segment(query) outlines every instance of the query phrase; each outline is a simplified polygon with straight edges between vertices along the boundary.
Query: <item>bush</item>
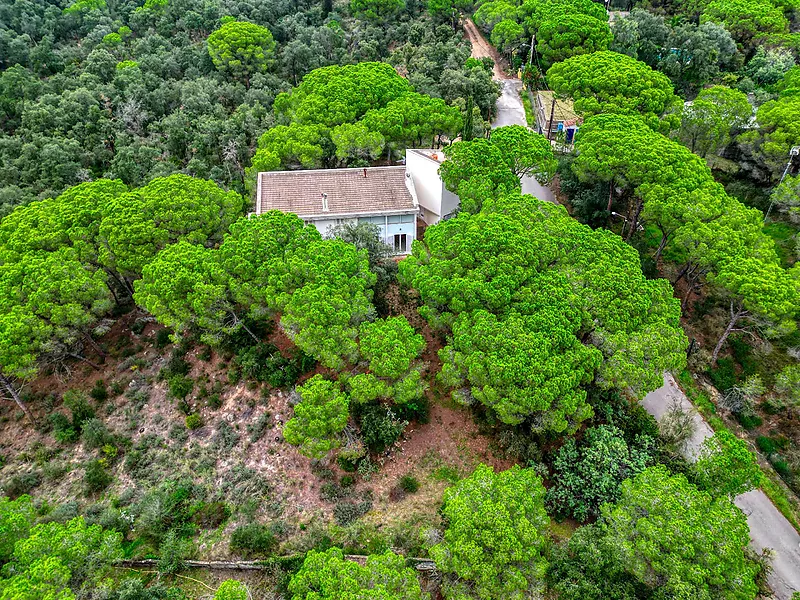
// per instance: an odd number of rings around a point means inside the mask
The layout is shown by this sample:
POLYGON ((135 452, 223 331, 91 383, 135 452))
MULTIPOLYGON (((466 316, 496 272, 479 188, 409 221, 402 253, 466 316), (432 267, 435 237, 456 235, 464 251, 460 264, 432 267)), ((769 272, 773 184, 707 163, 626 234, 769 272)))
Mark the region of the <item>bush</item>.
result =
POLYGON ((269 554, 277 545, 277 541, 273 533, 270 528, 264 525, 256 523, 246 525, 236 528, 231 536, 230 549, 235 552, 244 556, 259 555, 269 554))
POLYGON ((41 477, 38 472, 34 471, 17 475, 12 477, 2 486, 3 494, 13 500, 23 495, 27 494, 36 487, 41 484, 41 477))
POLYGON ((198 526, 204 529, 214 529, 218 527, 230 517, 231 511, 226 502, 216 501, 207 503, 203 502, 197 504, 190 509, 191 515, 191 521, 198 526))
POLYGON ((355 483, 355 477, 351 475, 345 475, 341 477, 340 484, 341 488, 345 488, 344 489, 352 487, 355 483))
POLYGON ((101 403, 107 400, 109 396, 108 390, 106 386, 104 381, 101 379, 96 381, 94 386, 90 392, 89 396, 96 401, 101 403))
POLYGON ((168 329, 161 329, 156 332, 155 344, 156 348, 160 349, 164 348, 171 343, 171 331, 168 329))
POLYGON ((91 495, 99 492, 107 488, 113 480, 113 477, 109 474, 100 460, 93 460, 88 463, 85 468, 84 481, 84 488, 86 495, 91 495))
POLYGON ((735 415, 737 420, 745 429, 750 430, 757 428, 763 424, 763 420, 760 416, 753 414, 740 413, 735 415))
POLYGON ((97 449, 107 445, 113 445, 115 441, 113 436, 109 431, 104 423, 100 419, 94 418, 86 421, 83 425, 83 430, 81 437, 84 444, 87 449, 97 449))
POLYGON ((775 470, 782 478, 787 479, 792 477, 792 473, 790 469, 786 460, 781 458, 771 463, 775 470))
POLYGON ((400 488, 407 493, 414 493, 418 490, 420 486, 419 482, 416 478, 412 476, 407 474, 400 478, 399 483, 400 488))
POLYGON ((218 450, 228 452, 234 448, 240 442, 240 436, 228 422, 223 420, 220 420, 217 425, 217 431, 212 440, 213 446, 218 450))
POLYGON ((204 422, 201 416, 197 413, 192 413, 185 418, 185 424, 187 429, 192 430, 197 429, 203 426, 204 422))
POLYGON ((61 443, 73 443, 77 441, 79 437, 78 432, 73 428, 72 423, 68 417, 62 413, 56 412, 51 414, 47 417, 53 429, 55 439, 61 443))
POLYGON ((258 442, 272 426, 272 416, 269 412, 265 412, 254 422, 247 426, 247 430, 249 437, 249 441, 252 443, 258 442))
POLYGON ((219 393, 213 393, 208 397, 207 404, 210 409, 215 410, 219 409, 222 405, 222 401, 221 397, 219 393))
POLYGON ((68 390, 63 397, 64 403, 71 412, 72 420, 72 428, 79 433, 82 431, 83 423, 95 417, 95 411, 88 402, 87 398, 83 393, 73 390, 68 390))
POLYGON ((709 370, 708 374, 714 385, 720 391, 724 392, 733 387, 737 382, 736 370, 734 360, 730 358, 720 358, 717 362, 717 366, 709 370))
POLYGON ((191 378, 181 375, 173 375, 168 380, 169 392, 171 397, 180 400, 184 400, 186 397, 192 390, 194 386, 194 382, 191 378))
POLYGON ((777 451, 777 446, 773 440, 769 437, 765 436, 758 436, 756 439, 756 444, 760 451, 765 454, 770 455, 777 451))
POLYGON ((192 545, 191 541, 183 539, 176 530, 168 532, 159 549, 158 572, 165 574, 174 574, 184 569, 184 561, 191 553, 192 549, 192 545))
POLYGON ((364 501, 356 503, 350 502, 341 502, 336 504, 333 511, 334 517, 337 523, 341 526, 347 526, 354 522, 370 511, 372 507, 372 503, 371 499, 365 499, 364 501))
POLYGON ((399 438, 408 422, 398 420, 392 410, 382 404, 370 404, 359 408, 360 415, 361 437, 370 451, 377 454, 382 452, 395 443, 399 438))

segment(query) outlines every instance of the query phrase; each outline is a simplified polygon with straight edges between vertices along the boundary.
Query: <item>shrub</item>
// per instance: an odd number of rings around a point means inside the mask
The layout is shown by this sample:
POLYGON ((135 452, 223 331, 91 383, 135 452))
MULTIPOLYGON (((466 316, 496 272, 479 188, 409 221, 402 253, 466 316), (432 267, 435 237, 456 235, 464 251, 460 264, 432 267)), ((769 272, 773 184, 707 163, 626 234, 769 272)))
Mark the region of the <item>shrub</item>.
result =
POLYGON ((231 550, 245 556, 269 554, 277 545, 277 541, 273 533, 270 528, 264 525, 256 523, 241 526, 235 529, 231 537, 230 546, 231 550))
POLYGON ((179 375, 184 376, 188 375, 191 369, 191 365, 185 360, 183 352, 176 348, 171 354, 169 359, 165 365, 159 372, 159 378, 163 380, 169 380, 171 377, 179 375))
POLYGON ((114 478, 109 474, 100 460, 92 460, 85 466, 84 483, 84 489, 87 496, 101 491, 108 487, 114 478))
POLYGON ((758 436, 756 439, 757 446, 761 452, 767 455, 773 454, 777 451, 777 447, 774 441, 770 437, 764 436, 758 436))
POLYGON ((265 412, 254 422, 247 425, 247 430, 250 442, 254 443, 261 439, 267 431, 271 428, 272 424, 271 420, 272 416, 269 412, 265 412))
POLYGON ((347 526, 359 519, 366 514, 372 509, 372 503, 371 499, 366 499, 358 503, 350 502, 340 502, 335 505, 333 512, 336 522, 341 526, 347 526))
POLYGON ((212 442, 214 447, 218 450, 228 452, 234 448, 240 442, 240 436, 227 421, 220 420, 217 425, 217 431, 214 436, 212 442))
POLYGON ((371 452, 380 453, 395 443, 399 438, 408 422, 398 420, 392 410, 382 404, 369 404, 359 409, 360 417, 361 435, 364 442, 371 452))
POLYGON ((93 418, 86 421, 83 425, 83 430, 81 436, 82 441, 87 449, 96 449, 108 445, 113 445, 115 440, 113 435, 109 431, 104 423, 99 419, 93 418))
POLYGON ((73 428, 72 423, 68 417, 62 413, 58 412, 49 414, 48 419, 54 431, 54 436, 57 441, 61 443, 73 443, 77 441, 79 437, 78 432, 73 428))
POLYGON ((191 541, 183 539, 177 531, 169 531, 160 546, 159 550, 158 571, 164 574, 174 574, 184 569, 184 561, 190 554, 192 550, 192 545, 191 541))
POLYGON ((185 424, 187 429, 192 430, 197 429, 203 426, 204 422, 201 416, 197 413, 192 413, 185 418, 185 424))
POLYGON ((341 487, 346 489, 352 487, 355 483, 355 477, 351 475, 345 475, 341 477, 340 484, 341 487))
POLYGON ((95 411, 88 402, 85 395, 75 390, 68 390, 63 397, 64 403, 71 412, 72 420, 72 428, 79 433, 81 432, 84 422, 95 417, 95 411))
POLYGON ((207 406, 213 410, 219 409, 222 405, 222 401, 221 397, 219 393, 212 393, 208 398, 207 402, 207 406))
POLYGON ((90 392, 89 396, 96 401, 101 403, 107 400, 109 396, 108 390, 106 386, 104 381, 101 379, 96 381, 94 386, 90 392))
POLYGON ((160 349, 164 348, 171 343, 171 331, 168 329, 161 329, 156 332, 155 344, 156 348, 160 349))
POLYGON ((195 524, 204 529, 214 529, 218 527, 230 517, 231 511, 226 502, 216 501, 214 502, 201 502, 192 507, 191 511, 191 521, 195 524))
POLYGON ((399 485, 402 490, 407 493, 414 493, 418 490, 420 486, 419 482, 416 478, 408 474, 401 477, 399 481, 399 485))
POLYGON ((751 452, 746 442, 738 438, 732 433, 725 429, 720 429, 711 437, 704 441, 698 458, 694 467, 697 484, 715 495, 726 495, 733 497, 753 489, 759 486, 762 478, 762 473, 757 461, 755 454, 751 452))
POLYGON ((747 430, 751 430, 755 429, 763 424, 763 419, 759 416, 755 414, 745 414, 737 414, 736 417, 737 421, 747 430))
POLYGON ((198 359, 206 362, 210 362, 212 358, 212 350, 210 346, 204 346, 197 354, 198 359))
POLYGON ((222 583, 214 595, 213 600, 247 600, 251 597, 246 586, 241 582, 234 580, 227 580, 222 583))
POLYGON ((181 375, 173 375, 168 379, 168 383, 170 396, 176 399, 181 400, 185 399, 187 395, 191 392, 194 386, 194 382, 191 378, 181 375))
POLYGON ((774 470, 784 479, 791 478, 792 474, 787 462, 781 458, 772 462, 774 470))
POLYGON ((2 487, 4 495, 13 500, 28 493, 41 483, 41 477, 38 472, 34 471, 17 475, 10 478, 2 487))
POLYGON ((708 374, 714 385, 720 391, 724 392, 736 385, 737 379, 734 360, 730 358, 720 358, 717 362, 717 366, 709 370, 708 374))

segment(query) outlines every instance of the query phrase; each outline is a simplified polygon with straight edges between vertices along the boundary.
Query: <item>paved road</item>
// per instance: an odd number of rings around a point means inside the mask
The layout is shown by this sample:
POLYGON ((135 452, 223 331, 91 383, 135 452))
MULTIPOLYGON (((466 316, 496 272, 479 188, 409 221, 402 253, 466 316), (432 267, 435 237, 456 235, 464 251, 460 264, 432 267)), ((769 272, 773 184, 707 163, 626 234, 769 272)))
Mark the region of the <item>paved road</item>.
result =
MULTIPOLYGON (((769 584, 775 593, 776 600, 790 600, 794 591, 800 591, 800 535, 775 507, 762 490, 758 489, 737 496, 734 501, 747 517, 747 521, 750 528, 751 547, 759 552, 765 548, 771 548, 774 552, 772 564, 773 571, 768 578, 769 584)), ((702 441, 714 434, 680 389, 671 375, 667 374, 664 378, 664 386, 648 394, 641 402, 646 410, 659 421, 675 401, 686 410, 691 412, 697 425, 696 431, 685 449, 685 455, 688 460, 695 461, 702 441)))

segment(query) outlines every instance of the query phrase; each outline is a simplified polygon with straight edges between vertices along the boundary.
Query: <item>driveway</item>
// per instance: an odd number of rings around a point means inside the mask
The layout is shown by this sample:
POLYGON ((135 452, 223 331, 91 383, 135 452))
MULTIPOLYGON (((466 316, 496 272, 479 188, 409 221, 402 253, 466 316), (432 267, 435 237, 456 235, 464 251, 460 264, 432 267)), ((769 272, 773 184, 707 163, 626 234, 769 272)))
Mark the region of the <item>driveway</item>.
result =
MULTIPOLYGON (((773 590, 777 600, 790 600, 794 591, 800 591, 800 535, 772 503, 762 490, 758 489, 737 496, 733 502, 745 513, 750 530, 751 547, 759 553, 766 548, 773 549, 772 571, 768 577, 768 583, 773 590)), ((663 386, 647 395, 642 401, 644 408, 659 421, 672 404, 677 403, 685 410, 690 411, 697 426, 695 433, 689 441, 684 453, 688 461, 695 462, 704 439, 713 435, 713 431, 705 422, 679 387, 671 375, 665 374, 663 386)))

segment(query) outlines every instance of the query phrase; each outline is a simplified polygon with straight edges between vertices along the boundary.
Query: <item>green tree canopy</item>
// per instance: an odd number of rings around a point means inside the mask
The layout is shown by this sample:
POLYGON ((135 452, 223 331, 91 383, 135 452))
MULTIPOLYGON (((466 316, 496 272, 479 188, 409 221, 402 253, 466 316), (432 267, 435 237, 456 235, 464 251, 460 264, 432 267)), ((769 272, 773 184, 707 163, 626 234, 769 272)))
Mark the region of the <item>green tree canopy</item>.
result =
POLYGON ((447 576, 443 588, 445 599, 478 598, 482 599, 499 598, 518 600, 529 597, 542 588, 547 565, 543 554, 546 543, 546 533, 549 521, 543 505, 545 491, 540 479, 533 471, 516 466, 496 474, 490 466, 479 465, 471 475, 445 492, 442 513, 447 523, 442 542, 432 547, 429 552, 440 570, 447 576))
POLYGON ((559 451, 554 462, 553 485, 547 492, 547 501, 561 517, 573 517, 581 522, 599 515, 601 506, 608 502, 614 502, 620 497, 622 481, 633 477, 653 463, 653 438, 639 439, 636 445, 628 445, 621 431, 613 426, 602 425, 587 430, 582 441, 578 443, 571 437, 559 451))
POLYGON ((246 586, 238 580, 226 580, 220 585, 215 594, 213 600, 249 600, 249 594, 246 586))
POLYGON ((594 379, 604 387, 633 388, 640 394, 661 386, 663 371, 682 367, 686 340, 679 325, 680 309, 666 280, 645 280, 636 251, 611 232, 591 229, 574 221, 563 208, 539 202, 528 196, 513 195, 486 202, 478 215, 465 213, 427 229, 424 243, 416 244, 412 255, 399 264, 403 280, 419 291, 423 304, 421 312, 433 325, 450 329, 452 336, 439 354, 444 362, 442 376, 462 402, 475 398, 490 405, 507 423, 517 423, 530 416, 535 427, 560 431, 573 428, 592 413, 579 386, 594 379))
POLYGON ((366 19, 383 21, 399 12, 405 8, 405 0, 350 0, 350 9, 352 13, 360 18, 366 19))
POLYGON ((155 179, 145 186, 112 199, 106 206, 99 234, 105 245, 101 249, 101 259, 104 264, 127 276, 138 276, 145 265, 151 261, 159 251, 168 245, 181 240, 196 244, 212 245, 221 241, 229 226, 241 216, 243 205, 243 198, 235 192, 226 192, 213 182, 184 175, 172 175, 168 177, 155 179))
POLYGON ((535 176, 540 182, 547 183, 555 172, 557 165, 550 142, 543 135, 535 133, 526 127, 519 125, 511 125, 493 129, 490 138, 491 144, 498 148, 507 166, 517 177, 526 176, 535 176))
POLYGON ((235 77, 241 77, 249 84, 250 79, 254 74, 266 71, 272 60, 276 45, 270 30, 263 26, 252 23, 240 21, 229 21, 223 25, 209 36, 207 42, 209 54, 217 70, 228 72, 235 77))
POLYGON ((623 483, 621 496, 617 504, 607 504, 602 511, 607 549, 611 550, 616 561, 639 582, 653 590, 658 589, 670 596, 704 598, 730 598, 755 599, 757 592, 754 576, 758 567, 747 559, 745 550, 749 542, 749 531, 744 514, 726 497, 713 498, 689 484, 683 475, 670 476, 665 466, 647 468, 634 478, 623 483))
POLYGON ((349 399, 341 390, 339 384, 325 379, 320 375, 316 375, 297 388, 301 400, 294 406, 294 416, 285 425, 283 431, 284 438, 291 444, 298 446, 301 453, 312 458, 321 459, 339 445, 338 437, 347 424, 349 399))
POLYGON ((777 181, 780 177, 789 159, 789 151, 800 139, 800 94, 787 94, 775 100, 771 100, 761 105, 757 111, 757 119, 758 129, 749 131, 739 136, 738 141, 740 146, 744 147, 745 151, 752 155, 758 166, 762 168, 766 179, 777 181))
POLYGON ((456 142, 444 149, 446 158, 438 171, 446 188, 460 197, 460 209, 466 212, 475 213, 479 212, 485 199, 502 195, 521 188, 519 180, 508 167, 502 149, 486 139, 476 139, 468 142, 464 141, 456 142))
POLYGON ((674 94, 672 84, 666 76, 652 69, 645 64, 631 57, 611 51, 602 51, 572 57, 549 68, 547 75, 550 86, 557 94, 575 99, 575 110, 586 116, 608 113, 640 115, 653 130, 666 132, 677 128, 679 121, 678 108, 681 100, 674 94))
POLYGON ((703 89, 690 105, 684 107, 679 135, 681 139, 692 151, 704 156, 711 152, 715 152, 727 146, 735 135, 749 123, 753 113, 753 109, 745 93, 723 86, 714 86, 703 89))
POLYGON ((6 497, 0 497, 0 564, 4 564, 12 558, 14 547, 17 541, 27 538, 36 516, 36 512, 31 497, 26 494, 14 500, 10 500, 6 497))
POLYGON ((518 16, 524 24, 528 32, 536 32, 545 21, 552 21, 561 16, 569 14, 581 14, 590 16, 602 21, 608 21, 608 16, 604 7, 591 0, 525 0, 519 8, 518 16))
POLYGON ((522 25, 511 19, 504 19, 495 25, 492 30, 491 37, 491 43, 502 52, 510 56, 513 52, 520 44, 525 36, 525 31, 522 25))
POLYGON ((710 22, 721 23, 738 43, 748 49, 755 43, 754 38, 761 35, 787 33, 789 28, 789 24, 782 10, 767 0, 712 0, 706 7, 701 16, 701 23, 710 22))
POLYGON ((738 438, 732 433, 725 429, 721 429, 712 436, 704 441, 697 461, 694 466, 698 485, 715 495, 725 495, 732 498, 738 495, 759 487, 763 476, 755 454, 750 451, 746 442, 738 438))
POLYGON ((377 62, 364 62, 353 65, 323 67, 312 71, 305 76, 301 84, 289 93, 280 94, 275 101, 275 112, 289 123, 308 124, 318 124, 332 127, 346 123, 353 123, 358 120, 371 109, 383 108, 392 100, 399 98, 412 90, 408 81, 397 73, 389 64, 377 62))
POLYGON ((400 316, 363 323, 360 328, 359 351, 369 362, 370 371, 380 377, 399 378, 409 371, 412 361, 419 356, 425 346, 424 338, 415 331, 404 316, 400 316))
POLYGON ((341 549, 331 548, 324 552, 312 550, 307 554, 300 570, 293 575, 288 587, 293 600, 356 600, 369 598, 379 600, 428 600, 430 595, 421 591, 419 581, 414 570, 405 566, 404 558, 388 550, 383 554, 373 554, 368 557, 365 566, 345 559, 341 549))
POLYGON ((600 19, 581 13, 571 13, 558 16, 551 20, 545 20, 538 29, 536 50, 541 58, 542 66, 546 69, 552 65, 574 56, 588 54, 599 51, 606 51, 613 38, 606 18, 600 19))

